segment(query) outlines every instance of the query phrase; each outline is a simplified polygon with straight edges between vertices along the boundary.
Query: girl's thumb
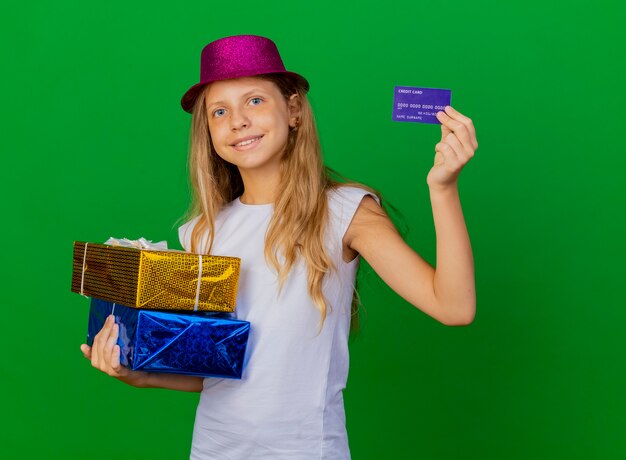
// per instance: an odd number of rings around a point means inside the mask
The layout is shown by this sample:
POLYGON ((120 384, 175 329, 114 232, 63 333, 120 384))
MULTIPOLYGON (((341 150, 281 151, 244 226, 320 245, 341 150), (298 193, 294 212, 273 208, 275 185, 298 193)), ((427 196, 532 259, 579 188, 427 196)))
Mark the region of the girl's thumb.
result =
POLYGON ((85 344, 82 344, 80 347, 83 354, 87 359, 91 359, 91 347, 85 344))

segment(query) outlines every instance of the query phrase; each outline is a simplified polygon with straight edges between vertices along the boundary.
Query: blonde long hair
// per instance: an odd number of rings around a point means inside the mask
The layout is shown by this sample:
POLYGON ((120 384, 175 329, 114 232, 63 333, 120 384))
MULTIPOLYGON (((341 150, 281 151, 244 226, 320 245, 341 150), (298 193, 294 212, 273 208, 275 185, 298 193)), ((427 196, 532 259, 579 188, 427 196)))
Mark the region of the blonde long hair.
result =
MULTIPOLYGON (((308 268, 307 277, 308 293, 321 313, 320 329, 327 315, 327 301, 323 295, 322 284, 325 274, 336 268, 325 248, 325 232, 328 220, 327 191, 343 185, 330 177, 336 173, 323 165, 321 148, 312 109, 306 96, 306 91, 292 79, 282 74, 265 74, 257 77, 274 82, 286 99, 296 92, 300 105, 299 124, 297 128, 290 130, 281 165, 280 193, 274 204, 274 212, 266 232, 264 253, 267 261, 277 272, 280 290, 299 256, 303 258, 308 268), (283 262, 279 262, 279 253, 283 258, 283 262)), ((191 252, 211 253, 214 237, 215 217, 222 207, 241 195, 244 190, 243 182, 237 167, 223 160, 216 152, 211 142, 205 105, 206 87, 199 95, 193 108, 190 136, 189 168, 192 190, 192 201, 188 217, 200 216, 191 233, 191 252)), ((355 290, 352 305, 351 332, 358 330, 358 297, 355 290)), ((361 187, 381 198, 380 193, 362 184, 351 182, 345 184, 361 187)))

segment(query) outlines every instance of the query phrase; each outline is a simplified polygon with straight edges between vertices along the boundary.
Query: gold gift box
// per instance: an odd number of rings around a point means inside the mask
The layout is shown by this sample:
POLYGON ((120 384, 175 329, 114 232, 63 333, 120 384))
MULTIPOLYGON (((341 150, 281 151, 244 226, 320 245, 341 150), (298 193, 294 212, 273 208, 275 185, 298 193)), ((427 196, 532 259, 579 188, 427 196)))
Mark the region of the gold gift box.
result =
POLYGON ((240 266, 240 259, 235 257, 202 255, 176 251, 151 250, 76 241, 74 245, 72 283, 72 291, 83 295, 138 308, 151 309, 216 311, 234 312, 240 266), (201 270, 200 284, 198 286, 198 277, 201 270))

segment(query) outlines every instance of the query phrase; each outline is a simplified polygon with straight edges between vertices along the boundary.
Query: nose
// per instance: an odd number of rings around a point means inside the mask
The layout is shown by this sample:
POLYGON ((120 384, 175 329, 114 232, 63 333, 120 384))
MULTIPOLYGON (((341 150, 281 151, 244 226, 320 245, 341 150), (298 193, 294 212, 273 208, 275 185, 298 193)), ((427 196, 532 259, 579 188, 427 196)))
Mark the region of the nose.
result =
POLYGON ((231 118, 231 129, 234 130, 243 129, 241 128, 249 127, 250 123, 249 119, 243 110, 233 110, 231 118))

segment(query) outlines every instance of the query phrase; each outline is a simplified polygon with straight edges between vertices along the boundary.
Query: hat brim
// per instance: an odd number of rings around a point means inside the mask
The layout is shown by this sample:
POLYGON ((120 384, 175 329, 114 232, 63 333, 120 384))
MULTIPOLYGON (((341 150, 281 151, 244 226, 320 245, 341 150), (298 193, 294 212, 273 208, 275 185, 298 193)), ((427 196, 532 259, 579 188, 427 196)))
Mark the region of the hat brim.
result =
MULTIPOLYGON (((212 80, 210 81, 206 81, 195 84, 186 91, 181 99, 181 106, 185 112, 192 113, 197 98, 206 85, 216 80, 212 80)), ((298 86, 302 87, 306 94, 309 90, 309 83, 303 76, 294 72, 286 71, 284 72, 272 72, 275 73, 282 73, 291 76, 297 82, 298 86)), ((266 73, 261 73, 253 75, 247 74, 240 77, 235 76, 231 78, 240 78, 246 76, 251 76, 262 75, 266 73)))

